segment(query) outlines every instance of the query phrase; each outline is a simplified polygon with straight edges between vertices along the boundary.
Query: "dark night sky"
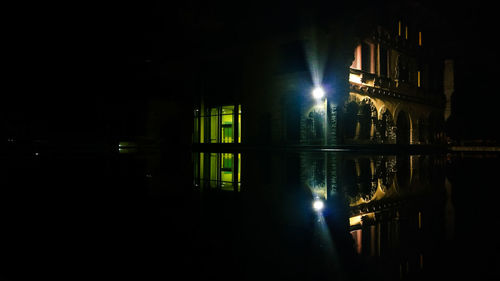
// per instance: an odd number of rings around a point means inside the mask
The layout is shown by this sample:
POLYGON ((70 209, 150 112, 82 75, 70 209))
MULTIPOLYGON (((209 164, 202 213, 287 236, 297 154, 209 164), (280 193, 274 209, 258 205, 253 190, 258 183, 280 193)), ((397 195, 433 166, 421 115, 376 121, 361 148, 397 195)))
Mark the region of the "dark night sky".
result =
POLYGON ((455 59, 456 68, 455 85, 455 94, 453 98, 453 117, 450 121, 450 134, 456 134, 477 139, 483 138, 488 139, 500 140, 500 135, 498 131, 500 119, 498 112, 498 106, 500 99, 498 89, 495 84, 497 79, 495 73, 499 65, 499 57, 495 45, 498 23, 497 24, 498 13, 491 7, 477 1, 472 3, 463 1, 441 6, 445 27, 450 33, 443 38, 444 53, 449 57, 455 59))
MULTIPOLYGON (((196 59, 197 48, 192 43, 196 36, 205 36, 201 30, 194 36, 191 29, 186 29, 184 23, 190 21, 190 15, 211 11, 218 7, 225 7, 220 13, 230 19, 245 14, 247 4, 227 6, 218 2, 209 5, 200 1, 177 3, 147 2, 137 3, 92 3, 60 5, 38 4, 34 6, 12 4, 9 11, 12 17, 9 22, 5 45, 4 60, 7 71, 6 80, 11 86, 5 96, 3 105, 7 110, 29 112, 30 118, 57 119, 61 116, 75 116, 89 112, 99 114, 99 106, 108 101, 122 99, 125 95, 137 96, 137 90, 148 84, 153 88, 162 83, 172 86, 178 82, 176 75, 189 72, 189 66, 197 67, 199 63, 196 59), (168 81, 160 82, 159 72, 170 73, 168 81), (143 79, 141 83, 131 82, 143 79)), ((496 111, 499 98, 494 82, 496 76, 494 71, 498 64, 498 52, 494 46, 497 14, 493 8, 475 1, 464 2, 448 1, 420 1, 428 10, 436 12, 439 20, 435 30, 436 37, 442 42, 439 47, 442 57, 455 59, 457 68, 456 81, 457 92, 454 98, 454 127, 467 128, 465 133, 473 137, 500 138, 494 129, 500 120, 496 111)), ((251 10, 258 12, 249 16, 261 17, 258 11, 282 11, 287 2, 260 5, 252 2, 251 10)), ((286 19, 283 13, 277 13, 277 21, 286 19)), ((329 3, 331 8, 336 4, 329 3)))

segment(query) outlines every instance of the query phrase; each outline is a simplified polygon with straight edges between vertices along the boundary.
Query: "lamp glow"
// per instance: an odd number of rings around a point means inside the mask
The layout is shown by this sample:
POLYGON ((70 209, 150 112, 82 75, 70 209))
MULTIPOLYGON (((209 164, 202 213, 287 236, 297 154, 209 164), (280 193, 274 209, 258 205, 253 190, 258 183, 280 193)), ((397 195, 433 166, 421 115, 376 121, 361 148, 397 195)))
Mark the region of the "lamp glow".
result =
POLYGON ((313 89, 312 94, 315 99, 319 99, 323 98, 325 94, 324 90, 320 87, 317 87, 313 89))
POLYGON ((313 209, 316 211, 321 211, 324 207, 324 202, 318 199, 313 202, 313 209))

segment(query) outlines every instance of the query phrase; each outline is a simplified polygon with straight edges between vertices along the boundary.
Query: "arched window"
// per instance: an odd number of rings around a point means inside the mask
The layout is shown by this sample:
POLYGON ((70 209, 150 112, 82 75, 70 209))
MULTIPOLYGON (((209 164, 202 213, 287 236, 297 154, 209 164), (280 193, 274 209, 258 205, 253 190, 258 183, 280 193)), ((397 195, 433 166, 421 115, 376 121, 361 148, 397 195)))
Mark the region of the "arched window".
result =
POLYGON ((378 122, 377 127, 381 139, 381 143, 383 143, 388 144, 386 143, 394 144, 396 141, 396 136, 395 125, 391 114, 385 107, 381 113, 381 118, 378 122))
POLYGON ((343 124, 344 132, 344 138, 350 140, 354 139, 356 132, 357 119, 358 109, 358 105, 354 102, 349 102, 345 107, 343 124))

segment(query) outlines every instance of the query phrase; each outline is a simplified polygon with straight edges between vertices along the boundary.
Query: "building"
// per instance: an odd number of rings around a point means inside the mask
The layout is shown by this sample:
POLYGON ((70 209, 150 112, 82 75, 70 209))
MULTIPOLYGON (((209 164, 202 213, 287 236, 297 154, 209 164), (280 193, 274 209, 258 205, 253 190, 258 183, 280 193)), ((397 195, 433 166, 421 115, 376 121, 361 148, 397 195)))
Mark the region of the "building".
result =
POLYGON ((305 11, 299 24, 290 30, 283 30, 281 34, 263 35, 254 39, 245 39, 237 43, 231 48, 221 48, 202 58, 206 61, 200 72, 200 84, 195 113, 193 143, 227 143, 286 145, 405 144, 435 144, 443 142, 443 62, 435 59, 431 43, 425 39, 429 24, 416 22, 416 14, 389 12, 375 16, 376 10, 366 9, 334 21, 311 9, 305 11), (321 87, 325 93, 317 98, 313 97, 312 92, 315 87, 321 87))
POLYGON ((372 5, 359 7, 298 5, 284 8, 282 22, 264 12, 258 24, 245 18, 229 28, 222 21, 209 26, 215 26, 210 40, 200 42, 206 52, 200 56, 201 64, 197 78, 199 83, 194 107, 193 148, 201 153, 195 157, 195 177, 198 183, 208 180, 214 186, 235 189, 241 183, 242 149, 308 148, 360 147, 368 145, 403 145, 435 145, 444 143, 444 124, 443 63, 433 50, 432 19, 421 6, 406 3, 381 6, 372 5))

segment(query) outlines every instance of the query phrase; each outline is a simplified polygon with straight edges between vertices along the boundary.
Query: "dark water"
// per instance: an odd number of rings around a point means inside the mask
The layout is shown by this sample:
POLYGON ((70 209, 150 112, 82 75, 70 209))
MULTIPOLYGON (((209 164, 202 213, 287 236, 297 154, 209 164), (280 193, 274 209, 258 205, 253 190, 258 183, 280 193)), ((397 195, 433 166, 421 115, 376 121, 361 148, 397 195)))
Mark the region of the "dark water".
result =
POLYGON ((298 151, 208 153, 200 154, 168 150, 125 153, 57 153, 48 151, 4 157, 1 198, 2 239, 1 248, 1 277, 8 281, 45 277, 53 279, 80 279, 98 278, 154 280, 166 279, 233 280, 279 279, 304 280, 365 280, 426 280, 432 278, 472 278, 476 280, 499 280, 498 239, 496 233, 499 157, 493 154, 395 153, 373 153, 298 151), (319 212, 311 207, 316 197, 322 199, 326 207, 319 212))

